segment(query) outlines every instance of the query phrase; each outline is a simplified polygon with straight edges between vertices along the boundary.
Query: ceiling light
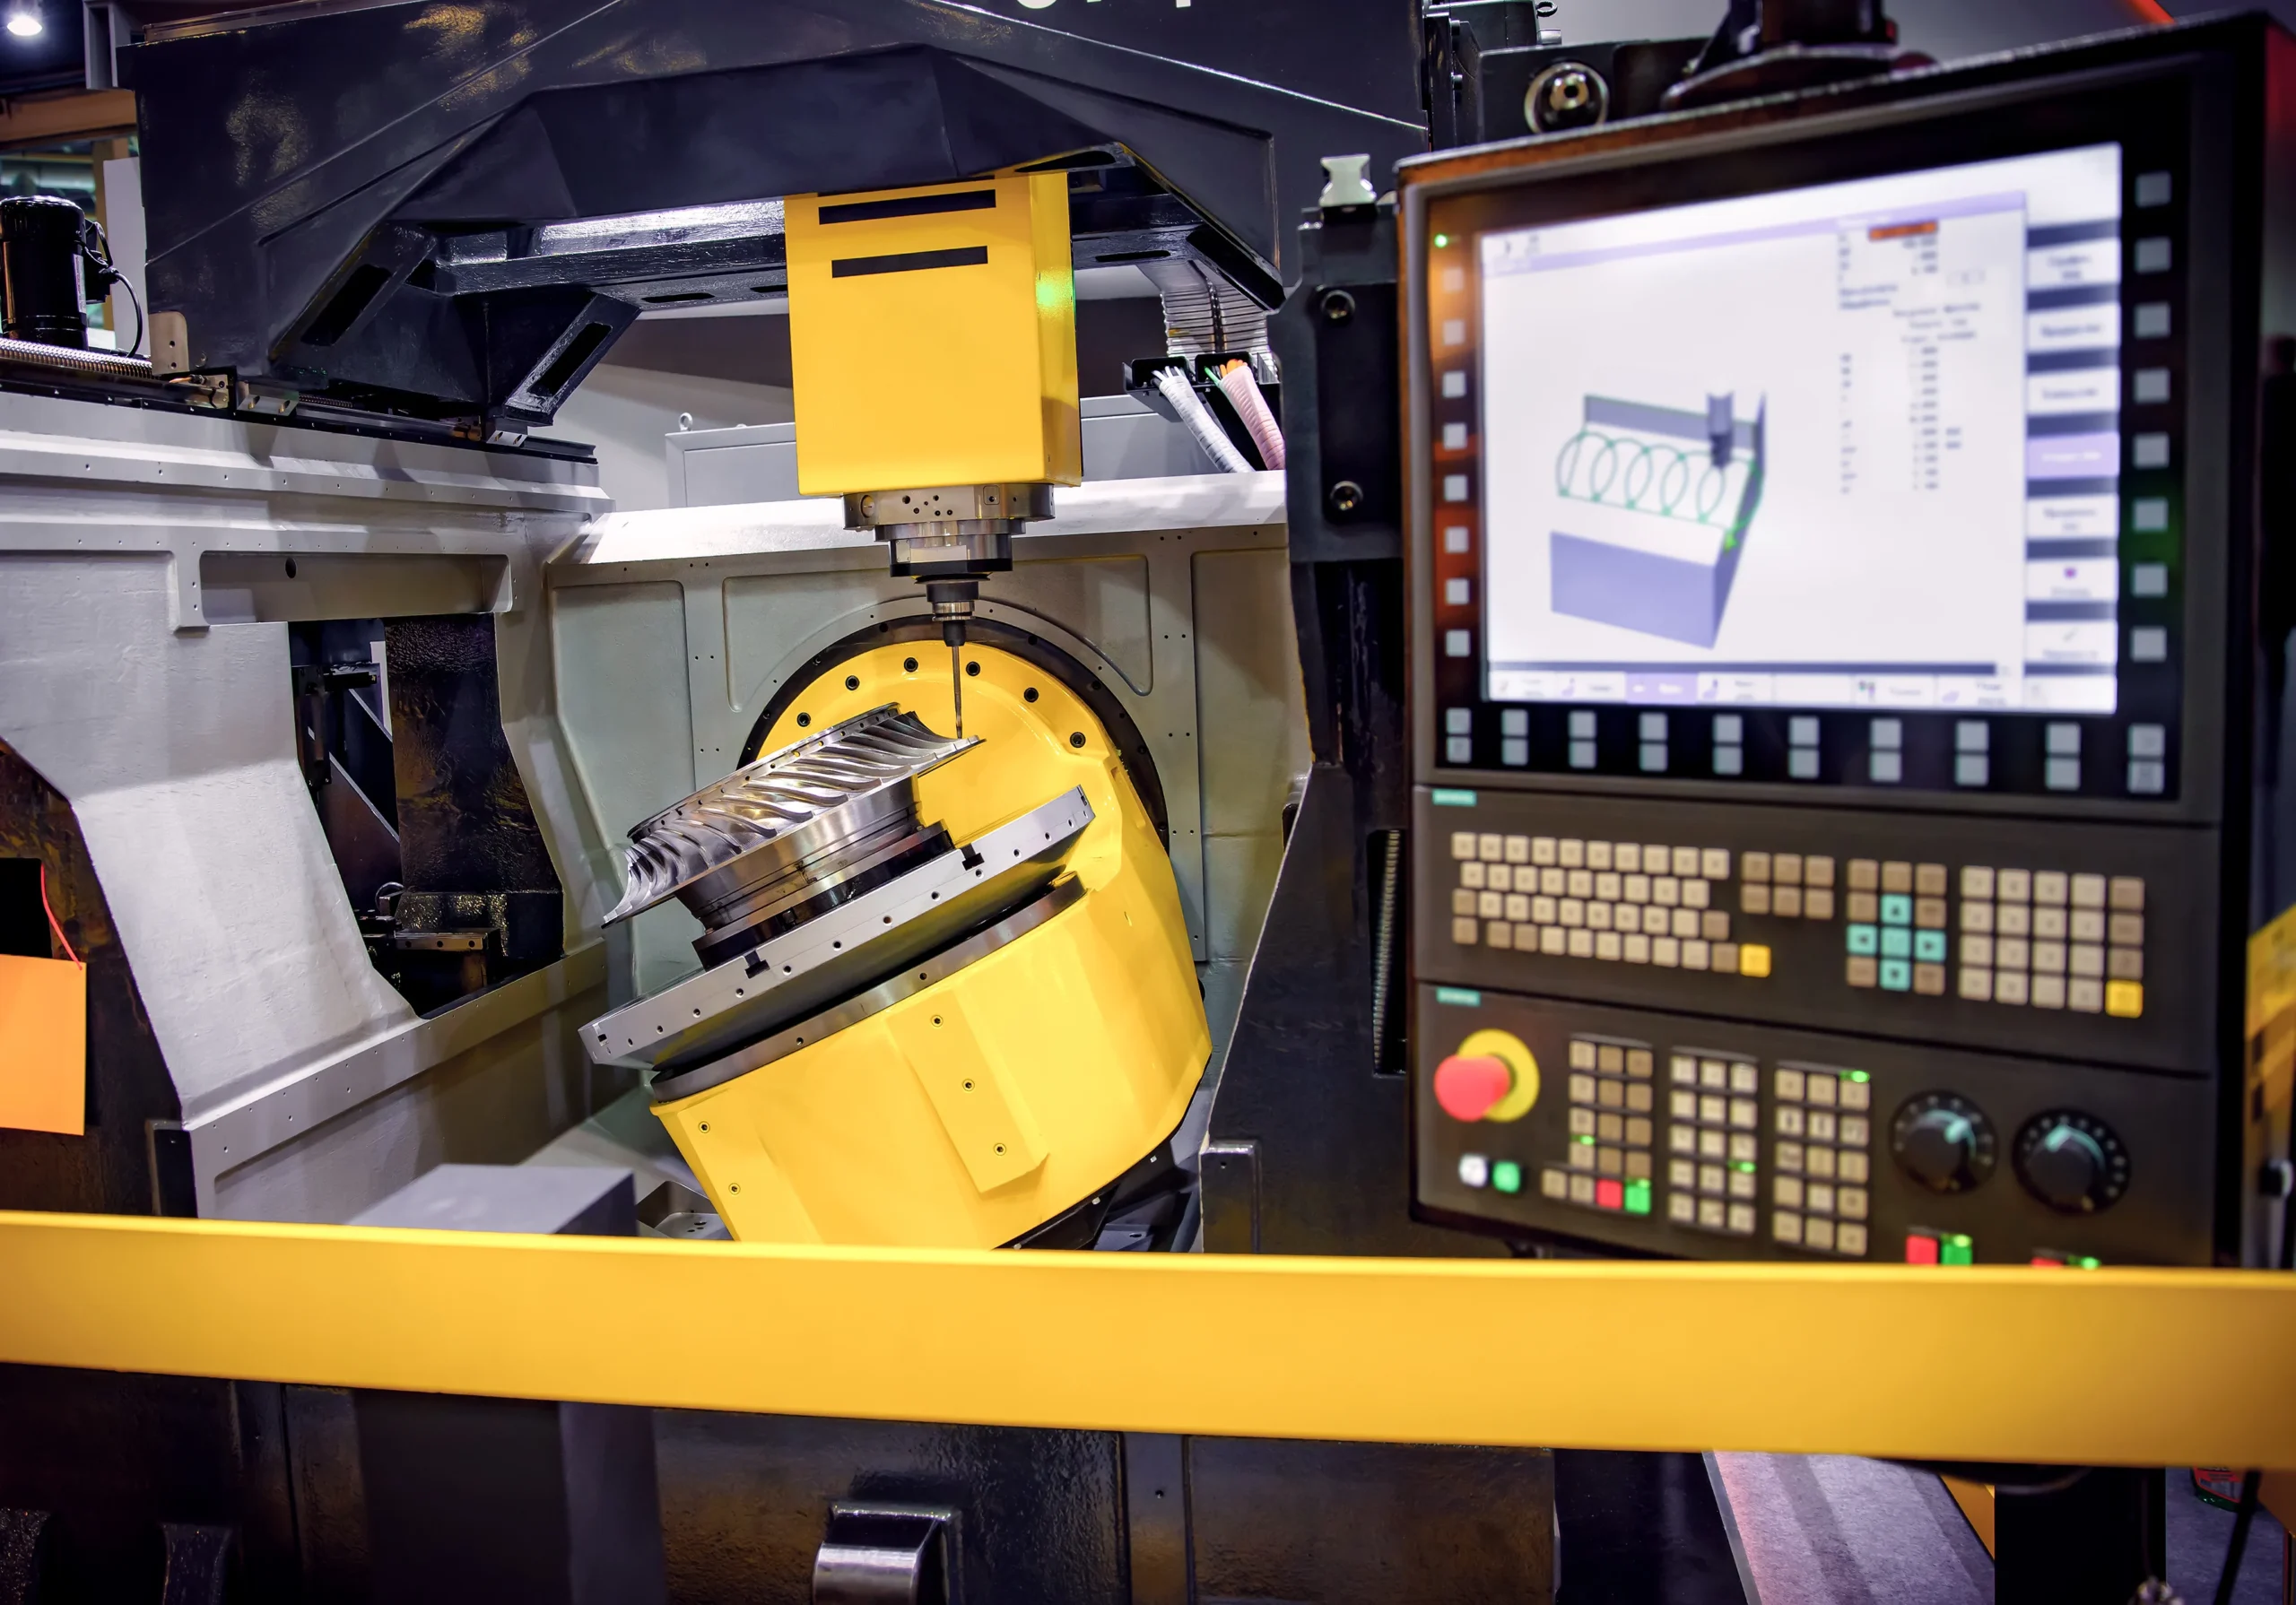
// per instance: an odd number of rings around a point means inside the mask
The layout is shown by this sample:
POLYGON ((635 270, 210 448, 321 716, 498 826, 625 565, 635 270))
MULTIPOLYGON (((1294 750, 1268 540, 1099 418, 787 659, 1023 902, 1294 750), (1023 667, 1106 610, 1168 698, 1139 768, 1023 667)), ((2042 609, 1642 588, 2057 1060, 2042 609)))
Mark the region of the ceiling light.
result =
POLYGON ((28 5, 19 4, 8 10, 4 25, 7 32, 15 37, 27 39, 39 36, 44 30, 44 24, 37 10, 28 5))

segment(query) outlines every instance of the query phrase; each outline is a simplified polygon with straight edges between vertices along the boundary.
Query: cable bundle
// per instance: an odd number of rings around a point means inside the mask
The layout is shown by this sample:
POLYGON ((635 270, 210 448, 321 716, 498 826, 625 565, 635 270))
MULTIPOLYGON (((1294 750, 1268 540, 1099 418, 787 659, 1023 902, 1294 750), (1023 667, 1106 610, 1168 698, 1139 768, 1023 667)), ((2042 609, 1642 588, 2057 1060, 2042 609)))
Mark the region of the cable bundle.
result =
POLYGON ((1252 466, 1235 446, 1181 370, 1172 368, 1161 368, 1154 372, 1152 381, 1202 448, 1223 472, 1249 473, 1252 466))
POLYGON ((1239 360, 1231 361, 1222 369, 1219 383, 1243 421, 1265 466, 1274 471, 1285 466, 1285 448, 1281 430, 1248 365, 1239 360))

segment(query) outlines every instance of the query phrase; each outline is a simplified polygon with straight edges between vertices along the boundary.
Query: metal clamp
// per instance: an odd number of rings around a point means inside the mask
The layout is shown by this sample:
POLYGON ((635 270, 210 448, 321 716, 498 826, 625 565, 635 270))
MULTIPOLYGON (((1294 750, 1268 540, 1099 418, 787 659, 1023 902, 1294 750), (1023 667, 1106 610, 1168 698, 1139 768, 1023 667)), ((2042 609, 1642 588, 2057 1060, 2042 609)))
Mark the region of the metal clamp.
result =
POLYGON ((958 1514, 950 1508, 889 1504, 838 1503, 831 1507, 828 1532, 816 1556, 812 1591, 813 1605, 960 1605, 958 1514))

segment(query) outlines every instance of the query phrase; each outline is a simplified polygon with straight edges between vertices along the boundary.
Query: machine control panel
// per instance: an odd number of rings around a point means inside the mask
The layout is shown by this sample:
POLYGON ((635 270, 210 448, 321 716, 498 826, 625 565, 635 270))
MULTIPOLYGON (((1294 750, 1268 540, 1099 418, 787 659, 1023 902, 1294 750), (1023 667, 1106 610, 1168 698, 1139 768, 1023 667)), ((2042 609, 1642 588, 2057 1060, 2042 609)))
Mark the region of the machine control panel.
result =
POLYGON ((1730 1258, 1759 1251, 1874 1257, 1879 1221, 1894 1246, 1993 1259, 2045 1249, 2108 1261, 2185 1257, 2208 1235, 2210 1202, 2201 1180, 2131 1159, 2130 1132, 2210 1132, 2217 1097, 2200 1007, 2216 961, 2205 915, 2211 834, 2109 825, 1826 814, 1728 804, 1423 789, 1417 814, 1434 873, 1416 889, 1419 955, 1439 1014, 1545 1008, 1538 998, 1709 1017, 1662 1034, 1626 1015, 1523 1048, 1536 1065, 1535 1102, 1516 1061, 1490 1046, 1503 1020, 1421 1034, 1422 1120, 1444 1145, 1444 1188, 1468 1188, 1475 1214, 1604 1240, 1667 1234, 1674 1252, 1730 1258), (1552 1120, 1552 1145, 1519 1141, 1552 1120), (1792 1045, 1774 1046, 1766 1027, 1787 1028, 1792 1045), (1509 1139, 1468 1142, 1461 1126, 1509 1139))
POLYGON ((2208 1145, 2214 1115, 2206 1081, 2040 1059, 1976 1054, 1438 985, 1419 998, 1431 1080, 1444 1062, 1507 1037, 1539 1089, 1534 1102, 1467 1119, 1423 1099, 1417 1136, 1422 1202, 1433 1214, 1516 1225, 1529 1234, 1609 1242, 1648 1252, 1722 1258, 1821 1258, 1918 1262, 2174 1262, 2205 1260, 2211 1228, 2208 1145), (2140 1187, 2150 1208, 2116 1208, 2140 1187))
POLYGON ((2257 527, 2239 440, 2258 402, 2254 334, 2217 317, 2257 276, 2219 175, 2240 165, 2190 65, 2164 48, 2157 62, 2109 89, 2042 56, 1992 70, 1985 103, 1953 106, 1908 85, 1863 119, 1776 119, 1708 142, 1692 118, 1614 140, 1590 168, 1562 140, 1406 166, 1402 195, 1412 507, 1413 967, 1418 1204, 1431 1219, 1687 1256, 2211 1263, 2224 1250, 2239 1036, 2238 935, 2274 912, 2238 801, 2278 768, 2248 761, 2257 527))

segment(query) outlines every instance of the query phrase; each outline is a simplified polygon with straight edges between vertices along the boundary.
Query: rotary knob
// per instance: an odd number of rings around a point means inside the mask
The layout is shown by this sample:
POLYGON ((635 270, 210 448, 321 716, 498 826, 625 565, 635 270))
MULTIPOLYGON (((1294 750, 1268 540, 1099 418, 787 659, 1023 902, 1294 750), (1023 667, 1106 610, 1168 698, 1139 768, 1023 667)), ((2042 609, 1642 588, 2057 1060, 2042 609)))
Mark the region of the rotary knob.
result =
POLYGON ((1900 1167, 1915 1181, 1933 1192, 1948 1194, 1968 1191, 1982 1184, 1995 1169, 1996 1144, 1993 1129, 1981 1110, 1967 1100, 1951 1093, 1931 1092, 1917 1096, 1901 1106, 1892 1125, 1892 1147, 1900 1167))
POLYGON ((2068 1214, 2088 1214, 2108 1208, 2126 1192, 2131 1167, 2126 1150, 2109 1124, 2078 1110, 2055 1110, 2036 1116, 2022 1128, 2015 1146, 2014 1163, 2020 1180, 2032 1195, 2053 1210, 2068 1214))

